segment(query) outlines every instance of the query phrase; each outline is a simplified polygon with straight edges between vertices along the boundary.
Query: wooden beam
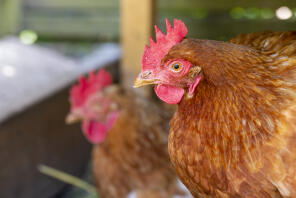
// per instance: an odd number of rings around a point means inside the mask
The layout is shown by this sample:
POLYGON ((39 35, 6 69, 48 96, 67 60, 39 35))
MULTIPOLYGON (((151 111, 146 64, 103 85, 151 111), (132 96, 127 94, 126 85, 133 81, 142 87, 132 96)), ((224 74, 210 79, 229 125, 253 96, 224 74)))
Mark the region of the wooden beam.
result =
POLYGON ((155 25, 155 4, 156 0, 121 0, 121 41, 123 52, 121 67, 123 84, 130 87, 132 86, 136 76, 141 70, 141 59, 144 49, 145 44, 148 44, 149 38, 152 34, 153 28, 154 23, 155 25))

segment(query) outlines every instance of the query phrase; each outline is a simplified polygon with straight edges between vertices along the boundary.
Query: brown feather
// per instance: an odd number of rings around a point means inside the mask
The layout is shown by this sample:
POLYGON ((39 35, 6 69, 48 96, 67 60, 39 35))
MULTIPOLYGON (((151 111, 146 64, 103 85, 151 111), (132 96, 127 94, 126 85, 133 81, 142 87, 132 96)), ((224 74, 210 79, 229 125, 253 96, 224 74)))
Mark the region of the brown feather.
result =
POLYGON ((203 80, 198 86, 196 93, 193 97, 185 97, 179 105, 178 110, 171 121, 171 126, 169 140, 169 150, 171 159, 181 179, 195 197, 250 197, 254 198, 275 197, 296 197, 296 135, 295 131, 296 125, 296 32, 265 32, 240 35, 227 43, 223 42, 188 39, 173 47, 163 59, 163 63, 170 59, 183 58, 202 68, 203 80))
POLYGON ((134 92, 115 86, 111 86, 103 93, 105 97, 109 97, 115 106, 120 112, 119 118, 116 123, 110 131, 105 141, 101 144, 95 146, 93 152, 93 168, 95 177, 101 196, 105 198, 126 198, 129 193, 136 192, 139 198, 151 197, 160 198, 170 198, 179 193, 182 194, 177 185, 177 177, 170 164, 167 148, 168 138, 168 121, 171 117, 172 111, 161 105, 152 102, 135 94, 134 92))

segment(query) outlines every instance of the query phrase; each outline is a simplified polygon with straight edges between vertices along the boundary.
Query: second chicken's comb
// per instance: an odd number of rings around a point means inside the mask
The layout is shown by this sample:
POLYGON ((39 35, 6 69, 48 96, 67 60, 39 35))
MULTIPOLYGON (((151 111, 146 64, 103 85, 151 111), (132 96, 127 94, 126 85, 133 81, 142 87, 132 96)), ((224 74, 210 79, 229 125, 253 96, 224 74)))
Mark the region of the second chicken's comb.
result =
POLYGON ((112 76, 106 71, 102 69, 97 73, 91 71, 88 78, 83 77, 80 77, 78 85, 74 85, 71 90, 70 92, 70 96, 71 108, 79 107, 80 106, 84 105, 84 104, 88 97, 89 97, 95 93, 96 93, 105 87, 111 84, 112 84, 112 76))
POLYGON ((166 20, 167 33, 166 35, 156 26, 155 25, 156 39, 156 43, 150 36, 150 46, 149 48, 146 44, 145 49, 142 59, 142 69, 143 71, 148 70, 152 70, 156 67, 160 65, 161 60, 173 46, 182 41, 187 34, 188 30, 185 24, 180 20, 174 19, 174 28, 170 23, 167 18, 166 20))

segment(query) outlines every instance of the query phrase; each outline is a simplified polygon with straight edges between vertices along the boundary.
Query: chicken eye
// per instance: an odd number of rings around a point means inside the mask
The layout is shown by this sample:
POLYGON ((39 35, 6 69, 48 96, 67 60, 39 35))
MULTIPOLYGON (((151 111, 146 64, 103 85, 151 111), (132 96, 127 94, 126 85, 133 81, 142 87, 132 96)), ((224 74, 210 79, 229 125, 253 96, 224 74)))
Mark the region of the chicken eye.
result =
POLYGON ((182 69, 183 65, 181 63, 177 62, 178 63, 173 63, 171 66, 171 70, 174 72, 180 72, 182 69))

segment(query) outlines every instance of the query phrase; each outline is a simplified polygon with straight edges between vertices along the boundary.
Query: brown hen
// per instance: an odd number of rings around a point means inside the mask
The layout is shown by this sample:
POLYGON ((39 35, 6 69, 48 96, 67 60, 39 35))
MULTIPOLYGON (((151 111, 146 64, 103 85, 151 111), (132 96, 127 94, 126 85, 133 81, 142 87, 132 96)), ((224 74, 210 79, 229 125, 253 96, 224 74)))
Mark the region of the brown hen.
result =
POLYGON ((181 21, 176 20, 173 29, 167 20, 167 36, 157 30, 157 43, 151 42, 151 48, 146 48, 143 58, 143 66, 142 71, 135 83, 136 88, 147 84, 156 84, 155 90, 160 99, 171 104, 178 104, 178 109, 171 121, 169 140, 169 153, 175 169, 183 182, 195 197, 204 198, 216 197, 227 198, 257 198, 296 197, 296 36, 296 32, 263 32, 239 35, 228 42, 224 42, 186 38, 187 28, 181 21))
POLYGON ((177 195, 186 196, 185 191, 179 187, 176 174, 171 166, 167 149, 168 135, 168 122, 172 114, 172 110, 170 110, 163 105, 161 105, 139 96, 131 90, 125 89, 117 85, 111 85, 112 81, 110 74, 103 70, 97 74, 91 73, 89 79, 81 78, 79 84, 73 87, 71 91, 71 112, 67 119, 70 122, 78 119, 82 120, 82 129, 87 139, 94 144, 92 156, 94 177, 100 194, 102 198, 172 198, 177 195))

